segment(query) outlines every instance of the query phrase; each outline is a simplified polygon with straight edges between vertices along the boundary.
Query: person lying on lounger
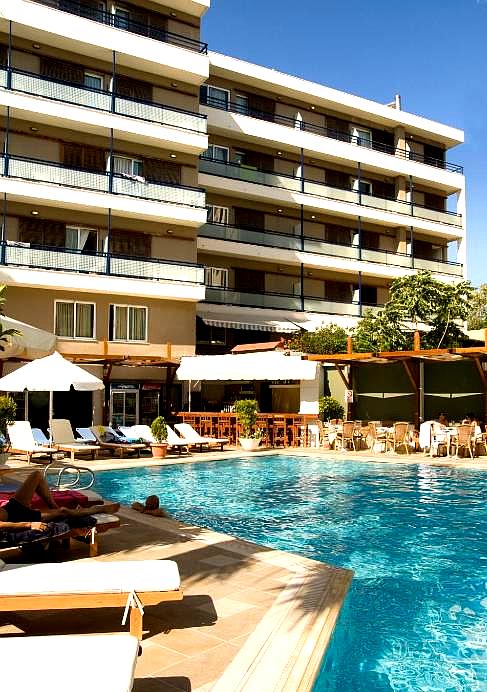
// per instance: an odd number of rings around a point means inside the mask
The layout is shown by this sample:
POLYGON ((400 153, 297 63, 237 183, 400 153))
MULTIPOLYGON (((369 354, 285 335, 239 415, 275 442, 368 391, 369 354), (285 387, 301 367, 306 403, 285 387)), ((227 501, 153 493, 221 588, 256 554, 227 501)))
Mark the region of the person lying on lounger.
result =
POLYGON ((96 525, 96 520, 91 516, 100 512, 113 514, 119 510, 119 503, 110 503, 81 508, 71 509, 59 507, 52 496, 48 485, 40 471, 35 471, 29 475, 16 492, 0 510, 0 544, 7 545, 20 545, 53 538, 59 539, 67 536, 72 528, 92 525, 96 525), (38 495, 47 506, 46 510, 33 509, 31 505, 34 494, 38 495))
POLYGON ((170 515, 164 509, 160 507, 160 503, 159 499, 157 495, 152 495, 147 497, 144 504, 139 502, 135 502, 131 505, 132 509, 145 514, 149 514, 153 516, 170 518, 170 515))

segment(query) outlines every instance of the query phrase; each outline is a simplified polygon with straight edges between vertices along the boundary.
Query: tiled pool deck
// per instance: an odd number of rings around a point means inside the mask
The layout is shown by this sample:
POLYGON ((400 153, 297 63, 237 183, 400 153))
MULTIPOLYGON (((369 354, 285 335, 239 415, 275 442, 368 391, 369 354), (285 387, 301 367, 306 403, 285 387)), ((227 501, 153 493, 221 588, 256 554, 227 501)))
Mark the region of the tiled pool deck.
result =
MULTIPOLYGON (((142 515, 124 508, 121 512, 122 528, 102 535, 99 560, 174 559, 178 564, 185 596, 183 601, 146 608, 142 654, 137 664, 135 692, 208 692, 303 692, 311 688, 352 576, 350 571, 331 567, 306 558, 267 548, 208 530, 174 521, 142 515)), ((78 632, 121 632, 121 611, 111 609, 92 610, 0 614, 0 634, 48 634, 78 632)), ((328 458, 369 460, 398 463, 426 463, 487 469, 487 457, 471 460, 451 460, 413 455, 372 455, 367 452, 348 453, 285 449, 267 452, 320 456, 328 458)), ((243 454, 239 450, 156 460, 103 460, 85 463, 95 469, 226 459, 243 454)), ((86 559, 86 547, 75 544, 68 559, 86 559)), ((17 467, 25 465, 12 459, 11 465, 17 467)))

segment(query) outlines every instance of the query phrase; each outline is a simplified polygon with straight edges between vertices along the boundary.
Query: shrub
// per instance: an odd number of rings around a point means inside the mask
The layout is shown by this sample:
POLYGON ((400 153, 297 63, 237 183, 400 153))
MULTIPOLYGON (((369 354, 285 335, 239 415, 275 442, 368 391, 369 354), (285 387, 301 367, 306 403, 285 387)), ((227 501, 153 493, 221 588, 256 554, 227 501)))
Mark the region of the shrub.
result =
POLYGON ((161 444, 167 441, 168 434, 167 427, 164 417, 159 416, 151 423, 151 431, 157 443, 161 444))
POLYGON ((245 438, 260 437, 259 433, 255 433, 255 427, 259 410, 258 403, 255 399, 245 399, 235 401, 234 410, 237 415, 239 423, 242 427, 243 437, 245 438))
POLYGON ((338 419, 343 418, 344 412, 344 407, 334 398, 330 396, 321 396, 319 399, 319 413, 322 419, 323 420, 338 419))

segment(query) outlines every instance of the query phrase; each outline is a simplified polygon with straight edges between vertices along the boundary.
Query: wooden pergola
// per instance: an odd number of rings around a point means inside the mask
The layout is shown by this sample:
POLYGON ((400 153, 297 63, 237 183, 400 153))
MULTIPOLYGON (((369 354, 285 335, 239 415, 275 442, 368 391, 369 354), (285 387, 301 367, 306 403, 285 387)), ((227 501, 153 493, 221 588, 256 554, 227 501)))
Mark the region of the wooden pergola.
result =
POLYGON ((424 408, 424 393, 421 378, 421 368, 420 364, 428 361, 445 363, 468 359, 475 364, 483 389, 483 400, 484 420, 487 420, 487 374, 482 365, 487 362, 487 329, 485 335, 484 345, 460 348, 436 349, 420 349, 419 333, 415 333, 414 350, 408 351, 392 351, 372 353, 353 353, 352 348, 352 339, 348 338, 347 349, 346 353, 324 355, 318 354, 308 354, 307 359, 333 365, 337 371, 346 388, 352 390, 351 376, 344 371, 344 367, 361 366, 368 364, 378 364, 401 363, 405 371, 416 398, 416 425, 420 422, 424 408))

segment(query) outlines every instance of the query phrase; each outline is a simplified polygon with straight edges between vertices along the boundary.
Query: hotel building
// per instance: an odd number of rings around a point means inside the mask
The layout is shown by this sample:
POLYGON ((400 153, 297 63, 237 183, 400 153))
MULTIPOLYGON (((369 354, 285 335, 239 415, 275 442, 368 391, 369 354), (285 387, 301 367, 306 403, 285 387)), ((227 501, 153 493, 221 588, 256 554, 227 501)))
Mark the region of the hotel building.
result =
MULTIPOLYGON (((465 186, 462 166, 450 162, 448 150, 463 141, 463 132, 401 110, 399 100, 387 106, 207 50, 200 38, 200 22, 211 0, 158 0, 124 3, 87 0, 0 0, 0 99, 3 148, 0 175, 2 218, 0 282, 8 285, 7 314, 58 335, 58 350, 106 380, 106 396, 95 402, 94 418, 123 423, 150 422, 159 410, 182 406, 182 386, 173 379, 181 355, 228 351, 236 342, 269 340, 270 332, 280 335, 333 322, 351 329, 366 309, 385 304, 391 280, 426 268, 443 281, 457 281, 465 277, 465 186)), ((90 423, 91 407, 59 397, 58 406, 79 425, 90 423)))

